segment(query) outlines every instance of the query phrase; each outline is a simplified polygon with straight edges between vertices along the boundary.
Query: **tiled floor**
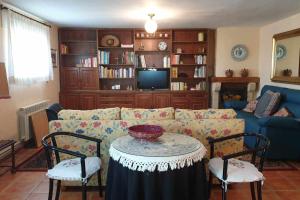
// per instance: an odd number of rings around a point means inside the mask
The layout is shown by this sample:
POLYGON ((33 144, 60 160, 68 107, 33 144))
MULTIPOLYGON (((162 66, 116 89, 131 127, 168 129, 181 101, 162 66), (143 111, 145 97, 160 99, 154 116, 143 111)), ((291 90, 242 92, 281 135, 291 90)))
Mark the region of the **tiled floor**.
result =
MULTIPOLYGON (((0 200, 46 200, 48 193, 48 180, 45 176, 45 172, 18 172, 14 175, 7 173, 0 177, 0 200)), ((264 173, 267 179, 264 184, 263 189, 263 200, 295 200, 300 199, 300 170, 297 171, 265 171, 264 173)), ((228 195, 228 199, 239 200, 246 200, 251 199, 249 184, 240 184, 238 185, 232 185, 229 190, 228 195)), ((60 199, 67 200, 81 200, 81 195, 80 191, 63 191, 60 199)), ((218 186, 213 189, 212 198, 214 200, 221 199, 221 191, 218 186)), ((101 200, 96 191, 88 192, 88 200, 101 200)))

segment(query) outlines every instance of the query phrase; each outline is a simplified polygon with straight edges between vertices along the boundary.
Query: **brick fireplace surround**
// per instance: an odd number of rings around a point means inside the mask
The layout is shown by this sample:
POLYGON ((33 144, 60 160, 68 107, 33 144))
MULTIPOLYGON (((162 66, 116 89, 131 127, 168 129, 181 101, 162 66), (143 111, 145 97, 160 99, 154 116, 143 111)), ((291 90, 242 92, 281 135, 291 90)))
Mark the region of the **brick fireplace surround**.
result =
POLYGON ((212 108, 219 108, 220 106, 220 101, 221 99, 220 94, 222 86, 222 84, 229 84, 234 85, 236 84, 238 88, 241 84, 247 84, 247 101, 250 101, 255 99, 256 97, 256 92, 258 87, 259 81, 259 77, 213 77, 212 80, 212 84, 211 99, 212 103, 211 104, 212 108))

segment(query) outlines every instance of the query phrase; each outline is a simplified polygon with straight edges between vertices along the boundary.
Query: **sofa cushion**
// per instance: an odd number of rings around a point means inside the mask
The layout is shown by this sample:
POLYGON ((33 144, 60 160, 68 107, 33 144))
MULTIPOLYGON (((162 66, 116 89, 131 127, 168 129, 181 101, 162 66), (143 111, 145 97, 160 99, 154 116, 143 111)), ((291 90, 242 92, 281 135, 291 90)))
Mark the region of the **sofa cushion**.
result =
POLYGON ((176 109, 175 112, 175 119, 194 119, 192 120, 199 119, 229 119, 236 118, 236 112, 232 109, 211 109, 199 110, 181 109, 176 109))
POLYGON ((243 111, 253 113, 255 111, 256 107, 258 101, 256 100, 251 100, 253 101, 249 101, 245 108, 244 107, 243 111))
POLYGON ((260 118, 270 116, 277 108, 280 102, 280 93, 277 92, 275 93, 269 90, 268 89, 258 101, 255 112, 254 111, 255 116, 260 118))
POLYGON ((172 107, 166 107, 168 108, 150 109, 145 109, 127 108, 122 108, 121 111, 121 119, 126 120, 132 120, 136 119, 141 120, 139 119, 150 120, 165 120, 174 119, 174 108, 172 107))
POLYGON ((273 116, 284 117, 292 117, 293 115, 286 107, 282 107, 282 108, 277 111, 277 112, 273 114, 273 116))
POLYGON ((116 120, 120 119, 120 108, 116 107, 114 108, 99 109, 89 110, 61 110, 58 114, 58 119, 63 120, 116 120))

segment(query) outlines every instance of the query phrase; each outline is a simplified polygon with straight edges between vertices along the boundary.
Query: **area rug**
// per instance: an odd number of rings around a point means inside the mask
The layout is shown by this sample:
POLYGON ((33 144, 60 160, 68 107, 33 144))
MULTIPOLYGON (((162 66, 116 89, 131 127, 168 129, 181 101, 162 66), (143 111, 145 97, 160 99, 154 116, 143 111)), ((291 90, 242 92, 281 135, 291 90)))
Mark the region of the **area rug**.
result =
POLYGON ((47 164, 46 157, 45 153, 43 149, 37 152, 37 153, 27 160, 21 164, 17 167, 17 171, 47 171, 47 164))

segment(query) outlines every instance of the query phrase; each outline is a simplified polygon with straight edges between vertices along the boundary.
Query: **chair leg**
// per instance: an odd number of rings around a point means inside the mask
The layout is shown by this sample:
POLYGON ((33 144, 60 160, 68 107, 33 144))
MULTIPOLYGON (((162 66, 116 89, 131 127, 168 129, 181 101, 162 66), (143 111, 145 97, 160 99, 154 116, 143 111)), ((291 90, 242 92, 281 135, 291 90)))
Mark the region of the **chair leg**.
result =
POLYGON ((99 196, 102 197, 103 197, 102 185, 101 180, 101 173, 100 169, 97 173, 98 182, 99 190, 99 196))
POLYGON ((49 187, 48 200, 52 200, 53 190, 53 179, 49 179, 49 187))
POLYGON ((60 193, 61 187, 61 180, 58 180, 57 182, 57 186, 55 200, 59 200, 60 193))
POLYGON ((213 173, 209 172, 209 179, 208 192, 208 196, 210 199, 212 187, 212 177, 213 179, 212 174, 213 173))
POLYGON ((251 192, 252 200, 256 200, 255 187, 254 183, 255 184, 254 182, 251 182, 250 185, 251 192))
POLYGON ((261 185, 262 187, 262 183, 263 182, 259 181, 257 183, 257 192, 258 200, 262 200, 262 190, 261 185))
POLYGON ((225 184, 226 183, 222 182, 222 200, 226 200, 227 198, 227 194, 225 193, 227 193, 225 184))
POLYGON ((86 200, 87 198, 87 192, 86 183, 82 183, 82 200, 86 200))

